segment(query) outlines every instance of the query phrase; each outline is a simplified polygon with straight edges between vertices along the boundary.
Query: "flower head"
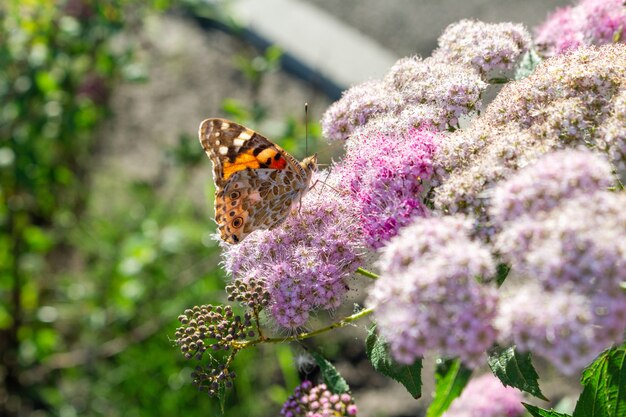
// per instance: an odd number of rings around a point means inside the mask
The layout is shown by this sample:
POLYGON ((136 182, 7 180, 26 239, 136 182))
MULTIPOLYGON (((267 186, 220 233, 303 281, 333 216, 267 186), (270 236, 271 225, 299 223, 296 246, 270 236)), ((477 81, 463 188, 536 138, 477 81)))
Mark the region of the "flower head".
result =
POLYGON ((491 212, 493 220, 499 225, 523 215, 528 215, 532 216, 540 212, 546 212, 556 207, 564 201, 578 195, 585 196, 592 194, 597 191, 607 189, 613 182, 611 167, 607 161, 598 154, 590 151, 578 150, 562 150, 542 156, 537 162, 518 171, 513 177, 497 186, 492 196, 491 212))
POLYGON ((390 345, 394 358, 402 363, 411 363, 432 349, 444 355, 460 357, 467 365, 473 367, 479 365, 485 350, 489 348, 495 340, 496 334, 491 320, 496 316, 497 294, 491 286, 479 283, 477 277, 490 277, 495 270, 489 251, 479 243, 471 240, 468 236, 472 223, 463 218, 449 216, 440 218, 419 218, 406 227, 381 250, 380 268, 381 276, 370 291, 368 304, 376 308, 374 313, 380 334, 390 345))
POLYGON ((347 151, 345 157, 337 166, 337 171, 343 183, 348 185, 351 198, 355 204, 367 243, 374 248, 380 247, 402 227, 410 222, 414 217, 427 215, 427 209, 423 203, 425 188, 432 173, 432 160, 436 147, 436 134, 428 129, 418 129, 410 127, 403 132, 382 132, 377 130, 378 124, 369 124, 354 133, 347 143, 347 151))
POLYGON ((340 140, 348 138, 356 128, 366 124, 368 120, 378 115, 385 114, 396 110, 400 100, 398 95, 387 89, 383 83, 379 81, 369 81, 355 86, 344 92, 340 100, 331 105, 324 114, 321 121, 322 129, 324 136, 330 140, 340 140))
POLYGON ((436 59, 446 62, 461 64, 474 68, 483 75, 495 69, 504 70, 511 70, 516 62, 529 49, 531 41, 529 33, 522 25, 510 23, 491 24, 478 21, 465 20, 449 25, 438 40, 439 48, 432 54, 436 59))
POLYGON ((300 386, 296 387, 295 391, 284 404, 281 410, 281 416, 286 417, 333 417, 356 416, 358 411, 353 399, 350 394, 346 393, 340 394, 334 394, 330 392, 325 384, 321 384, 314 386, 312 382, 308 381, 304 381, 300 386))
POLYGON ((525 412, 525 408, 521 403, 524 399, 522 393, 517 389, 510 387, 506 387, 494 376, 490 374, 485 374, 476 378, 472 378, 461 394, 459 398, 455 399, 448 410, 443 415, 443 417, 521 417, 525 412))
POLYGON ((320 181, 303 199, 300 209, 290 215, 282 225, 272 230, 259 230, 250 235, 240 245, 225 246, 224 256, 226 268, 233 276, 245 283, 253 281, 263 284, 261 292, 269 292, 267 310, 280 326, 290 328, 301 326, 306 322, 313 309, 332 309, 339 306, 348 288, 347 278, 362 262, 362 244, 360 228, 356 221, 357 213, 348 200, 339 194, 340 190, 333 186, 333 176, 325 179, 323 174, 316 174, 313 180, 325 181, 327 185, 320 181))
POLYGON ((571 286, 564 286, 549 292, 532 283, 502 295, 496 323, 503 343, 513 343, 522 351, 530 351, 551 361, 565 374, 574 374, 590 363, 599 353, 614 343, 618 343, 623 340, 623 333, 626 328, 626 294, 618 292, 612 294, 600 293, 591 296, 574 291, 571 286))
POLYGON ((558 9, 547 18, 536 30, 536 42, 542 49, 545 55, 550 56, 572 50, 585 45, 598 45, 624 41, 623 31, 626 30, 626 10, 622 0, 580 0, 576 6, 558 9))

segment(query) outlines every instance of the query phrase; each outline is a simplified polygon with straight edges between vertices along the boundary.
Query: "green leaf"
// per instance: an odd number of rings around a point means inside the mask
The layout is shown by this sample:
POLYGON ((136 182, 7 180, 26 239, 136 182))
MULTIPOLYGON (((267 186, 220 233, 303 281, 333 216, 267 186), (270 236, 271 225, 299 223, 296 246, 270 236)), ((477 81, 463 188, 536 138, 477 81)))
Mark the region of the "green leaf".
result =
POLYGON ((502 284, 503 284, 509 273, 511 268, 506 264, 502 263, 497 264, 496 275, 496 282, 499 288, 502 284))
POLYGON ((531 356, 531 352, 520 353, 515 350, 515 346, 505 347, 496 346, 489 351, 488 363, 494 375, 496 375, 505 386, 512 386, 543 400, 548 400, 541 392, 538 382, 538 376, 532 364, 531 356))
POLYGON ((310 352, 316 362, 320 368, 324 381, 330 391, 337 394, 349 391, 349 387, 346 381, 339 373, 336 369, 330 362, 317 352, 310 352))
POLYGON ((626 415, 626 344, 622 346, 610 349, 602 353, 583 373, 581 380, 584 387, 576 405, 573 415, 575 417, 621 417, 626 415))
POLYGON ((448 409, 453 400, 459 396, 470 378, 473 370, 464 367, 458 358, 453 360, 441 361, 438 365, 436 370, 435 377, 436 382, 434 399, 427 411, 426 417, 439 417, 448 409))
POLYGON ((409 392, 416 399, 421 397, 421 389, 422 383, 421 378, 422 360, 418 359, 411 365, 403 365, 396 362, 390 355, 388 344, 380 337, 375 332, 375 325, 370 327, 368 336, 366 340, 366 349, 367 355, 375 370, 386 376, 390 377, 403 385, 409 392))
POLYGON ((572 417, 567 414, 560 413, 553 410, 547 410, 525 403, 521 403, 529 412, 533 417, 572 417))
POLYGON ((527 52, 523 56, 517 69, 515 75, 515 80, 519 80, 527 77, 532 74, 537 66, 542 60, 540 56, 532 49, 527 52))

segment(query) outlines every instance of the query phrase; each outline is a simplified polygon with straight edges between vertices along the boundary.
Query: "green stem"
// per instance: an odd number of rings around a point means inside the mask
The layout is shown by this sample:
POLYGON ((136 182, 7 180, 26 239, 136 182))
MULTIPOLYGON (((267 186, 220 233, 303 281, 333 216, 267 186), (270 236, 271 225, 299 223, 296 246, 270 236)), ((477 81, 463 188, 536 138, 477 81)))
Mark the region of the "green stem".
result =
POLYGON ((309 332, 305 332, 286 337, 266 338, 258 338, 242 342, 235 342, 232 344, 235 349, 242 349, 248 347, 257 345, 261 343, 281 343, 307 339, 332 330, 334 329, 343 327, 354 321, 367 316, 371 314, 374 310, 373 308, 366 308, 350 316, 344 318, 325 327, 309 332))
POLYGON ((375 280, 379 278, 379 275, 368 270, 361 268, 359 268, 355 271, 358 273, 362 275, 375 280))
POLYGON ((489 84, 505 84, 511 81, 509 78, 503 77, 493 77, 495 78, 490 78, 488 81, 489 84))

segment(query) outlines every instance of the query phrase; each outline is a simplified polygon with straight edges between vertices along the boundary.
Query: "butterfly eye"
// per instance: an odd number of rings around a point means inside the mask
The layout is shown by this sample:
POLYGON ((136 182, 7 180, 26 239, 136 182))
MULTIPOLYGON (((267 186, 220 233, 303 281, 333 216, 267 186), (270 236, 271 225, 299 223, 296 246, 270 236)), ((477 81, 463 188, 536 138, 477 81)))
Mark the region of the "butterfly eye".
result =
POLYGON ((238 199, 240 195, 240 192, 238 191, 234 191, 230 193, 230 198, 233 199, 238 199))
POLYGON ((237 217, 232 221, 232 225, 234 228, 238 228, 242 226, 243 224, 243 220, 241 217, 237 217))

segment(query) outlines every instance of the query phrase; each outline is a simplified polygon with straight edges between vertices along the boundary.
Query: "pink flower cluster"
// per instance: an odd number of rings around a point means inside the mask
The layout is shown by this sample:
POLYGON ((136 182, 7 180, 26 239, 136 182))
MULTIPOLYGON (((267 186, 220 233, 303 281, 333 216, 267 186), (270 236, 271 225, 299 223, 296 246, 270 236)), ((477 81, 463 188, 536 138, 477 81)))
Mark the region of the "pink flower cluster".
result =
POLYGON ((598 47, 588 47, 544 61, 529 77, 507 84, 482 115, 468 128, 448 134, 440 142, 440 148, 435 157, 434 196, 435 208, 446 213, 466 213, 478 218, 480 235, 488 239, 494 232, 486 208, 491 200, 491 190, 496 183, 511 176, 521 167, 528 165, 544 154, 558 148, 569 147, 591 146, 607 154, 623 176, 626 163, 625 93, 626 85, 626 45, 617 44, 598 47))
POLYGON ((485 374, 476 378, 472 378, 459 397, 453 401, 449 409, 444 413, 442 417, 520 417, 524 415, 525 409, 521 403, 524 399, 522 393, 517 389, 510 387, 506 387, 494 376, 490 374, 485 374))
POLYGON ((281 410, 281 416, 286 417, 333 417, 356 416, 358 411, 353 399, 350 394, 346 393, 340 394, 334 394, 330 392, 325 384, 320 384, 314 387, 311 381, 304 381, 300 386, 296 387, 295 391, 284 404, 281 410))
POLYGON ((370 130, 370 124, 356 131, 346 144, 347 152, 344 158, 336 167, 337 173, 342 179, 342 183, 349 187, 349 192, 357 210, 366 241, 372 249, 380 247, 416 216, 425 216, 428 210, 423 203, 425 187, 433 172, 432 161, 436 146, 436 134, 430 130, 410 128, 405 133, 382 133, 377 129, 370 130))
POLYGON ((497 292, 491 285, 479 282, 476 277, 490 278, 494 273, 494 266, 489 250, 481 244, 468 238, 472 223, 466 219, 452 216, 439 218, 419 218, 405 228, 382 249, 379 264, 381 276, 370 291, 368 304, 376 309, 374 314, 381 336, 389 342, 392 354, 396 360, 402 363, 412 363, 428 351, 436 351, 445 356, 460 357, 467 366, 476 367, 484 360, 484 352, 495 342, 496 332, 492 322, 497 312, 497 292))
POLYGON ((624 42, 625 38, 624 31, 626 31, 626 7, 623 0, 580 0, 576 6, 571 6, 559 9, 550 15, 536 30, 536 42, 546 56, 556 55, 583 46, 607 44, 617 42, 624 42))
POLYGON ((512 266, 515 272, 524 276, 530 281, 523 290, 516 289, 501 299, 498 325, 502 338, 513 342, 521 349, 530 350, 549 359, 565 372, 572 373, 581 369, 605 348, 622 340, 626 325, 626 293, 620 290, 620 283, 626 281, 626 214, 623 209, 626 203, 626 194, 605 191, 612 182, 611 168, 606 161, 588 151, 561 151, 543 157, 498 186, 494 193, 493 217, 502 231, 495 238, 495 248, 512 266))
POLYGON ((324 174, 316 174, 312 182, 319 179, 327 184, 319 183, 304 197, 298 214, 290 216, 282 225, 272 230, 262 230, 254 232, 238 245, 224 245, 224 258, 226 268, 234 278, 240 278, 245 283, 253 280, 262 284, 269 293, 270 299, 267 309, 270 314, 281 327, 294 328, 305 324, 311 311, 317 309, 332 309, 339 306, 348 289, 348 277, 362 264, 362 243, 360 227, 356 220, 358 215, 351 203, 332 188, 333 177, 325 178, 324 174))
POLYGON ((450 25, 438 40, 439 47, 432 56, 445 62, 456 63, 475 68, 483 75, 495 69, 504 71, 512 69, 518 58, 528 51, 531 44, 530 35, 522 25, 510 23, 491 24, 469 20, 463 20, 450 25))
MULTIPOLYGON (((330 140, 342 140, 348 138, 359 127, 379 117, 395 117, 404 113, 400 120, 412 119, 414 128, 425 124, 443 130, 456 125, 460 117, 480 109, 481 92, 487 88, 485 80, 486 72, 495 69, 510 69, 529 47, 531 38, 522 26, 510 24, 489 24, 473 21, 463 21, 449 27, 439 40, 439 48, 433 53, 433 57, 424 59, 414 57, 399 59, 382 81, 370 81, 351 88, 325 112, 321 122, 324 135, 330 140), (408 117, 406 112, 429 117, 408 117), (416 110, 410 111, 415 106, 416 110)), ((406 125, 399 128, 405 129, 406 125)))

